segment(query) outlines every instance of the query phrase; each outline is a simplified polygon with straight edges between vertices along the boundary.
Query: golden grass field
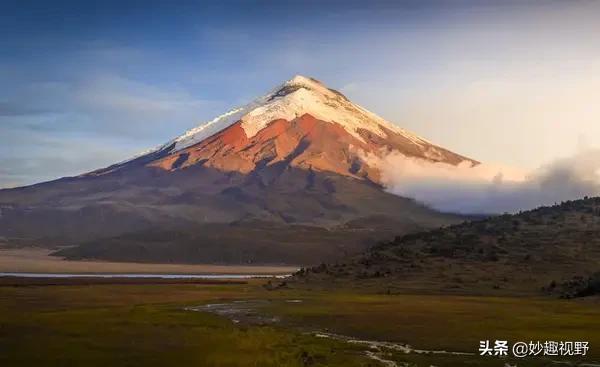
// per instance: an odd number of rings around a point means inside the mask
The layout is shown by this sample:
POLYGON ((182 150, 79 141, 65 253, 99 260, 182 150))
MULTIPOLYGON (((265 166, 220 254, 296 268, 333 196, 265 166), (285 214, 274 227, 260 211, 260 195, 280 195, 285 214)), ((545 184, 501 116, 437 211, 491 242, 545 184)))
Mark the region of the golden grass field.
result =
MULTIPOLYGON (((534 297, 499 297, 411 294, 386 295, 343 291, 319 291, 292 289, 269 291, 263 287, 265 280, 253 280, 243 283, 195 284, 78 284, 46 286, 31 285, 26 278, 0 287, 0 366, 292 366, 385 366, 382 362, 368 358, 368 346, 314 336, 317 331, 340 334, 363 339, 409 344, 416 348, 476 353, 479 339, 531 340, 584 340, 590 343, 589 356, 578 362, 597 363, 600 359, 600 304, 598 299, 568 300, 534 297), (272 322, 242 320, 237 323, 226 317, 207 312, 192 312, 185 308, 215 303, 226 304, 245 300, 261 300, 260 305, 247 312, 276 320, 272 322)), ((504 366, 515 361, 493 357, 408 354, 388 350, 383 356, 398 366, 504 366)), ((518 361, 518 366, 555 366, 551 360, 526 359, 518 361)), ((559 359, 575 365, 576 359, 559 359)))

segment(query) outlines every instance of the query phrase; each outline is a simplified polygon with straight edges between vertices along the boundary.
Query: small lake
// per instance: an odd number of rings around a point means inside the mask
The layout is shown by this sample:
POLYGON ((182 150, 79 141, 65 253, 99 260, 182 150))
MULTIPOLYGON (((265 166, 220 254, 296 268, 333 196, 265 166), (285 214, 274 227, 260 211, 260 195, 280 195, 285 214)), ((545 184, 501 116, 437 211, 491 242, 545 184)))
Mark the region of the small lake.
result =
POLYGON ((80 274, 76 273, 30 273, 8 272, 0 272, 0 277, 13 277, 36 278, 150 278, 173 279, 241 279, 264 278, 276 278, 280 279, 290 276, 288 275, 249 274, 138 274, 126 273, 122 274, 114 273, 97 273, 93 274, 87 273, 80 274))

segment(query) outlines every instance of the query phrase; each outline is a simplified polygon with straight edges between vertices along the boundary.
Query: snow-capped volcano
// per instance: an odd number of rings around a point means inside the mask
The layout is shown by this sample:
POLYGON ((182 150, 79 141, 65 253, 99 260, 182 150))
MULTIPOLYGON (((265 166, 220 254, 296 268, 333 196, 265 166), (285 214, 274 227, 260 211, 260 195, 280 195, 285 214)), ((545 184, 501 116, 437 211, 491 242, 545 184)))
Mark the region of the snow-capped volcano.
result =
MULTIPOLYGON (((310 170, 329 171, 348 176, 367 178, 376 182, 378 178, 377 170, 361 160, 363 153, 379 155, 391 151, 398 151, 408 156, 454 164, 464 161, 476 162, 439 147, 391 123, 349 100, 339 92, 326 86, 316 79, 298 75, 275 88, 269 93, 242 107, 236 108, 208 122, 202 124, 143 156, 152 158, 151 162, 144 158, 144 164, 168 170, 182 169, 200 163, 205 166, 225 171, 250 172, 256 169, 284 162, 290 166, 310 170)), ((93 174, 110 171, 118 167, 113 166, 109 170, 97 171, 93 174)))
POLYGON ((352 102, 340 93, 311 78, 296 76, 245 106, 237 108, 195 128, 159 147, 127 161, 85 174, 22 188, 0 191, 0 238, 38 244, 78 245, 59 254, 71 258, 95 258, 133 261, 246 263, 250 262, 308 264, 359 251, 373 241, 408 232, 458 222, 461 217, 437 212, 409 199, 393 195, 383 190, 379 169, 363 159, 393 151, 411 157, 452 164, 476 162, 435 145, 387 121, 352 102))
POLYGON ((245 106, 234 109, 212 120, 197 127, 174 139, 175 144, 174 151, 180 150, 199 142, 236 122, 240 121, 245 133, 248 138, 252 137, 274 120, 283 119, 290 121, 305 114, 309 114, 321 121, 339 124, 349 133, 361 141, 360 129, 365 130, 382 137, 388 137, 383 128, 402 135, 417 144, 427 143, 424 140, 390 123, 371 112, 353 103, 340 93, 327 87, 317 80, 312 78, 297 75, 266 95, 262 96, 245 106))

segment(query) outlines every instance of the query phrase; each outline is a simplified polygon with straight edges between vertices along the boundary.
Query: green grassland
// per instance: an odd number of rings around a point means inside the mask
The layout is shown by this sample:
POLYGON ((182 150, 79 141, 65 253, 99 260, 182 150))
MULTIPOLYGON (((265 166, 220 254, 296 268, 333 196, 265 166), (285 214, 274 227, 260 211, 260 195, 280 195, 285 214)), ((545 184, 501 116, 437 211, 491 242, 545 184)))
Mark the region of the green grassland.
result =
MULTIPOLYGON (((142 285, 120 284, 41 286, 0 286, 0 366, 297 366, 379 366, 384 364, 366 357, 367 346, 314 336, 312 332, 319 330, 365 339, 406 343, 421 349, 443 349, 451 351, 476 352, 480 339, 533 340, 582 340, 591 342, 587 363, 600 360, 600 311, 598 300, 559 300, 548 298, 529 298, 417 295, 392 295, 288 289, 269 291, 262 288, 262 281, 253 281, 247 284, 146 284, 142 285), (268 300, 257 311, 266 315, 277 316, 281 322, 270 324, 235 323, 224 317, 208 313, 186 311, 184 307, 256 299, 268 300)), ((425 355, 390 352, 386 359, 421 366, 504 366, 505 361, 494 357, 425 355)), ((546 360, 520 360, 518 366, 534 366, 551 365, 546 360)))
MULTIPOLYGON (((304 327, 314 327, 362 339, 392 341, 409 344, 419 349, 464 352, 477 352, 479 340, 506 340, 510 342, 523 341, 567 340, 588 341, 591 346, 586 362, 600 361, 600 348, 593 348, 600 344, 600 301, 593 299, 575 301, 536 297, 496 297, 416 294, 393 295, 361 294, 342 292, 312 292, 304 295, 304 303, 272 303, 266 312, 278 315, 291 324, 304 327)), ((419 362, 423 366, 435 365, 439 366, 488 365, 504 366, 492 358, 439 356, 410 354, 406 355, 400 353, 395 356, 397 361, 419 362)), ((531 365, 536 366, 545 365, 543 360, 527 360, 518 361, 519 366, 531 365)), ((575 362, 573 358, 559 358, 555 361, 575 362)))
POLYGON ((224 299, 242 298, 254 292, 254 288, 237 285, 218 286, 198 285, 95 285, 89 286, 25 287, 0 287, 0 365, 5 366, 301 366, 307 360, 316 365, 334 365, 355 366, 366 365, 366 359, 340 342, 324 340, 274 327, 237 327, 231 321, 211 314, 185 311, 183 306, 205 303, 216 297, 224 299), (345 353, 335 353, 343 348, 345 353))

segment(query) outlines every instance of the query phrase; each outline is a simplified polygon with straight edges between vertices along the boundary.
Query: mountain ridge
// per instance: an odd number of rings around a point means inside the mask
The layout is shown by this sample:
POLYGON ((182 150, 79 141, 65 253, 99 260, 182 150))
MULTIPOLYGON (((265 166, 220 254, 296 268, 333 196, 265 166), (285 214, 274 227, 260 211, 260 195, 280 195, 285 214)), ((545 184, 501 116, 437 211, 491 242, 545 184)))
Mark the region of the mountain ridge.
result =
POLYGON ((312 287, 362 287, 381 292, 395 292, 406 291, 478 294, 532 294, 551 293, 566 297, 600 294, 600 265, 600 197, 589 198, 580 199, 512 214, 507 214, 426 231, 397 236, 394 240, 380 242, 361 254, 301 271, 287 283, 312 287))

